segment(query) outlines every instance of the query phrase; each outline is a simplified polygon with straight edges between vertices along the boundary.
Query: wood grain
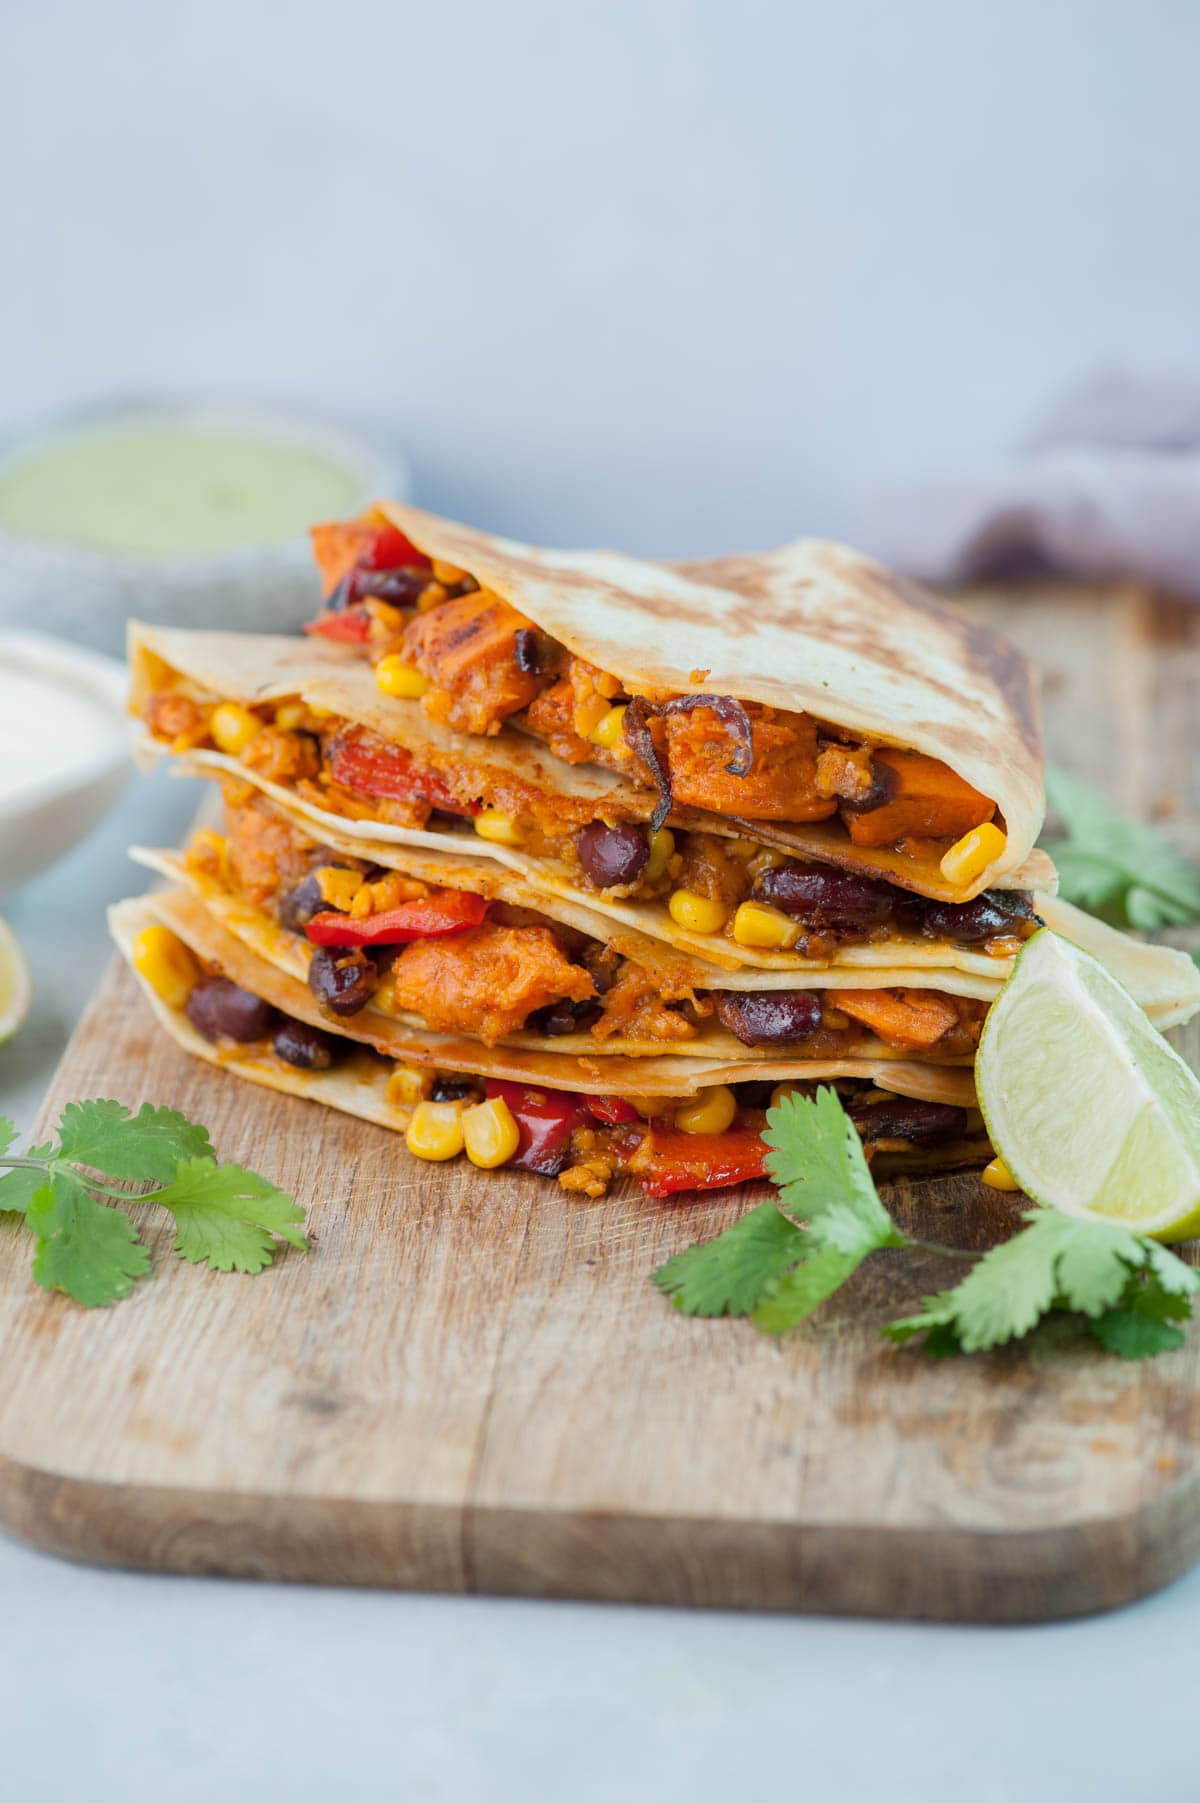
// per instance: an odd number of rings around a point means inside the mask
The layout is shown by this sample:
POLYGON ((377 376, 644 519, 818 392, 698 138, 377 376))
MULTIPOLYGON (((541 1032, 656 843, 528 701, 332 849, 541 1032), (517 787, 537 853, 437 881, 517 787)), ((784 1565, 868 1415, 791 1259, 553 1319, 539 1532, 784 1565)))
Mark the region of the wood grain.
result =
MULTIPOLYGON (((156 1276, 118 1308, 91 1314, 35 1289, 21 1232, 0 1226, 0 1359, 9 1379, 0 1398, 0 1519, 11 1532, 64 1555, 128 1566, 409 1587, 995 1621, 1057 1617, 1115 1605, 1164 1583, 1200 1556, 1198 1344, 1142 1367, 1105 1359, 1068 1330, 1026 1351, 940 1364, 881 1344, 878 1325, 940 1281, 933 1259, 875 1260, 813 1325, 777 1344, 742 1323, 683 1321, 646 1281, 660 1260, 725 1226, 757 1198, 745 1190, 685 1204, 650 1204, 634 1190, 582 1205, 536 1177, 416 1165, 386 1132, 251 1088, 189 1060, 161 1039, 123 970, 112 969, 73 1039, 43 1113, 49 1123, 67 1099, 98 1093, 170 1102, 209 1124, 221 1153, 268 1171, 306 1202, 318 1244, 254 1279, 208 1274, 171 1259, 158 1231, 156 1276)), ((1174 792, 1173 831, 1193 846, 1200 810, 1190 724, 1200 650, 1196 619, 1132 593, 1047 593, 1015 603, 992 592, 969 600, 1052 665, 1047 710, 1051 753, 1143 809, 1174 792)), ((1012 1202, 963 1177, 893 1185, 892 1204, 915 1232, 982 1246, 1008 1228, 1012 1202)), ((1184 1049, 1200 1054, 1200 1029, 1190 1028, 1184 1049)))

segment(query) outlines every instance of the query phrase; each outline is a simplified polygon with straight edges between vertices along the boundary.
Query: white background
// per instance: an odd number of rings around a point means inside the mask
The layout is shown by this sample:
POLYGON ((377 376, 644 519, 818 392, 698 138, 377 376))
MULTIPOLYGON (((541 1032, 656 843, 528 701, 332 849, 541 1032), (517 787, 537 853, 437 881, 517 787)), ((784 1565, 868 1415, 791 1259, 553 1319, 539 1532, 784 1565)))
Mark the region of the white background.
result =
MULTIPOLYGON (((692 554, 851 528, 859 496, 876 478, 982 458, 1015 438, 1053 390, 1099 365, 1191 366, 1196 358, 1199 7, 1161 0, 688 5, 659 1, 374 4, 0 0, 1 425, 114 389, 180 387, 306 400, 386 425, 411 449, 421 497, 433 506, 532 537, 692 554)), ((1200 1577, 1117 1617, 1041 1630, 963 1630, 288 1590, 80 1571, 0 1542, 0 1790, 23 1803, 430 1799, 467 1803, 652 1803, 769 1797, 1160 1802, 1194 1790, 1195 1738, 1183 1700, 1194 1664, 1200 1577)), ((31 1032, 0 1055, 0 1100, 26 1118, 104 956, 100 905, 134 886, 123 844, 182 825, 185 798, 140 785, 101 836, 9 907, 33 954, 41 1002, 31 1032)))
POLYGON ((1197 353, 1200 9, 1185 0, 724 0, 290 1, 8 0, 0 8, 0 181, 4 189, 1 419, 128 386, 187 386, 315 400, 387 423, 412 447, 421 495, 432 507, 535 538, 680 554, 763 545, 806 531, 851 532, 856 494, 878 477, 978 458, 1010 441, 1061 384, 1104 364, 1195 365, 1197 353))

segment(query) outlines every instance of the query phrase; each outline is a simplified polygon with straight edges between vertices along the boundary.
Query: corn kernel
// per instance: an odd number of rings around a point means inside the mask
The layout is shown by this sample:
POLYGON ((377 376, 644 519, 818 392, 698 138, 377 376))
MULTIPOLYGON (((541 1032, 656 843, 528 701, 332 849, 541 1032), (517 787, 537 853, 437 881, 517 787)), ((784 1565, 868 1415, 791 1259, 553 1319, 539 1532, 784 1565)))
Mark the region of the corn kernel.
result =
POLYGON ((736 1112, 736 1102, 732 1091, 727 1085, 717 1085, 704 1090, 699 1096, 680 1107, 675 1113, 675 1127, 690 1134, 715 1134, 725 1131, 733 1122, 736 1112))
POLYGON ((519 1145, 519 1129, 507 1104, 502 1097, 497 1097, 468 1108, 463 1117, 463 1134, 467 1155, 471 1162, 480 1168, 491 1169, 506 1163, 515 1155, 519 1145))
POLYGON ((353 893, 353 899, 349 905, 349 912, 352 918, 361 919, 396 908, 407 901, 419 898, 428 892, 428 885, 419 879, 409 878, 398 872, 389 872, 372 882, 364 882, 360 879, 361 886, 353 893))
POLYGON ((624 743, 623 722, 626 711, 625 705, 619 705, 608 709, 588 736, 592 743, 603 749, 613 750, 624 743))
POLYGON ((983 1182, 988 1186, 1000 1191, 1015 1192, 1020 1190, 1021 1186, 1015 1179, 1003 1159, 995 1156, 981 1173, 983 1182))
POLYGON ((414 1108, 427 1097, 432 1087, 433 1073, 408 1064, 397 1064, 387 1081, 386 1098, 392 1104, 414 1108))
POLYGON ((426 693, 430 686, 428 678, 419 670, 397 654, 391 654, 381 659, 375 670, 376 682, 381 691, 392 698, 417 699, 426 693))
POLYGON ((394 1017, 403 1012, 397 1005, 395 989, 395 979, 393 973, 387 973, 382 979, 370 998, 370 1007, 372 1011, 394 1017))
POLYGON ((417 605, 418 611, 425 612, 438 605, 446 599, 447 593, 446 589, 440 582, 432 581, 425 585, 418 596, 417 605))
POLYGON ((575 732, 582 737, 590 739, 595 731, 613 711, 607 698, 596 692, 591 692, 576 701, 573 711, 572 722, 575 732))
POLYGON ((199 964, 188 946, 164 925, 152 925, 142 930, 134 940, 132 951, 134 967, 138 973, 170 1008, 179 1010, 184 1007, 201 974, 199 964))
POLYGON ((791 854, 766 848, 759 848, 748 864, 749 873, 755 879, 766 870, 780 867, 791 861, 791 854))
POLYGON ((719 901, 697 895, 685 889, 677 889, 671 895, 668 902, 668 910, 676 924, 688 931, 700 934, 716 934, 722 929, 728 917, 728 908, 719 901))
POLYGON ((432 569, 433 575, 437 582, 448 587, 458 585, 464 579, 466 572, 453 564, 436 559, 432 559, 432 569))
POLYGON ((750 947, 781 950, 792 948, 799 936, 799 925, 777 909, 756 901, 745 901, 739 905, 733 920, 733 937, 737 943, 750 947))
POLYGON ((275 725, 284 731, 296 731, 310 729, 314 723, 310 710, 303 702, 296 701, 285 703, 276 708, 275 725))
POLYGON ((416 1106, 406 1132, 406 1144, 411 1154, 428 1161, 444 1161, 455 1157, 462 1151, 464 1143, 463 1118, 464 1107, 462 1101, 436 1102, 421 1100, 416 1106))
POLYGON ((769 1107, 774 1108, 788 1096, 794 1094, 803 1096, 808 1093, 803 1082, 799 1081, 784 1081, 774 1087, 771 1093, 769 1107))
POLYGON ((364 881, 360 872, 333 866, 322 866, 314 874, 322 899, 328 906, 341 911, 349 909, 353 900, 364 881))
POLYGON ((649 856, 643 871, 644 879, 653 880, 661 876, 675 850, 675 839, 672 832, 665 827, 649 833, 649 856))
POLYGON ((222 703, 214 709, 209 724, 211 736, 221 751, 232 757, 238 757, 260 730, 262 723, 258 717, 237 703, 222 703))
POLYGON ((1006 845, 1006 835, 990 821, 974 828, 953 844, 941 859, 940 870, 948 882, 960 887, 972 882, 983 870, 1003 853, 1006 845))
POLYGON ((488 842, 510 846, 518 846, 521 841, 521 835, 516 822, 512 816, 495 809, 486 809, 475 817, 473 823, 476 834, 488 842))

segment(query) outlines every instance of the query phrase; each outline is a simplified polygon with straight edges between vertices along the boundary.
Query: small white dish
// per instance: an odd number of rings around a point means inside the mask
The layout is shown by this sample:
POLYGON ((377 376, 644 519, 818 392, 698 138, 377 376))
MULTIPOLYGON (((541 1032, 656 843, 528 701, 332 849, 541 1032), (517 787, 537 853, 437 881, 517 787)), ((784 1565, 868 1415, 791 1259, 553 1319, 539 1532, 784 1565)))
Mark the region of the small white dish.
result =
POLYGON ((0 895, 29 881, 84 839, 114 804, 132 774, 125 703, 127 684, 125 667, 115 659, 35 633, 0 631, 0 895))

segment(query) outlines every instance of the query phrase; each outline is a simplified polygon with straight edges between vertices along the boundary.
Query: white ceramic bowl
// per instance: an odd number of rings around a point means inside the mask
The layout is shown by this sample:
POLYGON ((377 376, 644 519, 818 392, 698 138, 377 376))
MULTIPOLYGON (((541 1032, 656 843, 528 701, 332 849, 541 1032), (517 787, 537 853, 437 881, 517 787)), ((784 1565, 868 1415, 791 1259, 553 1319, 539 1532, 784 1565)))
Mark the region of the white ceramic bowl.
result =
MULTIPOLYGON (((160 624, 290 632, 313 614, 318 602, 319 584, 307 535, 274 543, 183 555, 131 555, 62 540, 24 536, 0 528, 0 629, 32 624, 114 655, 123 652, 125 621, 132 617, 160 624)), ((153 426, 182 423, 306 448, 340 465, 352 479, 357 499, 348 514, 378 498, 409 500, 412 487, 406 458, 379 433, 306 419, 288 412, 244 403, 133 397, 63 415, 0 442, 0 467, 58 439, 143 421, 153 426)))
MULTIPOLYGON (((57 776, 39 772, 36 738, 14 783, 11 768, 0 792, 0 894, 30 880, 83 840, 109 810, 132 775, 125 704, 127 684, 126 668, 117 660, 34 633, 0 632, 0 669, 9 677, 27 675, 58 690, 54 705, 64 711, 86 709, 94 723, 97 707, 111 724, 111 732, 96 732, 96 743, 57 776)), ((46 731, 54 731, 54 721, 48 721, 46 731)))

